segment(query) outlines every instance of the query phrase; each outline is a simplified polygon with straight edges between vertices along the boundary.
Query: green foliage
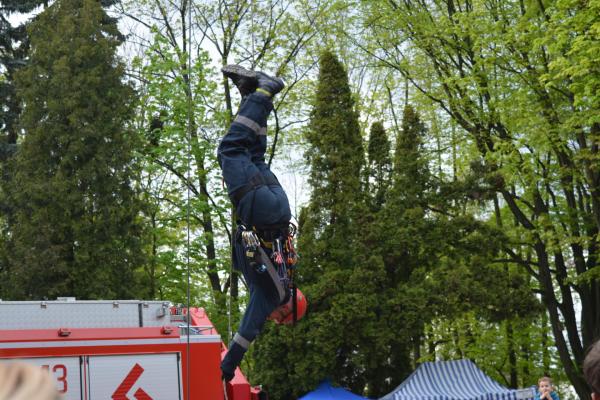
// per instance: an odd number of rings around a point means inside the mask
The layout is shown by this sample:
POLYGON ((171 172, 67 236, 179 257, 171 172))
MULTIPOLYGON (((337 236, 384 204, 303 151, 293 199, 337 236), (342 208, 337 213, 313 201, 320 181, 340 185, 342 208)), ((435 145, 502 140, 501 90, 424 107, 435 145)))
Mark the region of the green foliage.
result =
POLYGON ((390 168, 391 164, 390 155, 390 143, 385 130, 381 122, 375 122, 371 128, 367 151, 368 159, 367 172, 368 186, 373 197, 372 206, 375 210, 380 209, 384 202, 387 190, 390 184, 390 168))
POLYGON ((27 13, 46 2, 42 0, 12 0, 8 1, 4 0, 0 9, 2 20, 0 27, 0 62, 1 67, 0 82, 0 97, 2 104, 0 108, 0 130, 3 134, 0 160, 5 160, 8 155, 12 153, 11 147, 15 145, 18 137, 16 123, 21 110, 15 91, 14 80, 15 74, 22 66, 26 65, 29 48, 29 41, 26 30, 27 22, 14 26, 9 23, 9 17, 16 14, 27 13))
MULTIPOLYGON (((428 137, 426 128, 415 109, 409 105, 404 110, 401 130, 397 138, 391 186, 385 206, 379 214, 380 238, 379 243, 385 264, 387 290, 383 296, 393 305, 385 318, 397 334, 392 341, 404 334, 404 340, 394 346, 396 354, 402 351, 415 367, 421 360, 421 352, 429 347, 425 342, 426 328, 439 319, 449 321, 474 310, 489 323, 498 323, 516 314, 528 317, 539 309, 539 303, 529 290, 529 282, 511 278, 502 267, 491 262, 498 254, 503 238, 501 232, 487 226, 470 215, 461 213, 460 203, 453 201, 466 195, 455 182, 451 184, 458 193, 449 196, 429 170, 429 164, 423 144, 428 137)), ((410 370, 404 369, 404 373, 390 377, 395 387, 410 370)), ((390 364, 389 369, 402 372, 403 364, 390 364)))
MULTIPOLYGON (((237 62, 283 73, 290 89, 277 97, 278 116, 270 131, 282 132, 276 155, 297 163, 293 152, 306 134, 311 198, 301 215, 299 284, 310 300, 309 316, 294 328, 269 325, 244 366, 253 382, 267 385, 272 398, 288 399, 310 390, 326 376, 356 392, 375 397, 388 392, 424 360, 470 357, 499 382, 512 386, 533 384, 538 374, 549 373, 561 384, 567 376, 582 397, 588 397, 578 369, 585 349, 597 335, 598 231, 600 224, 598 141, 600 135, 599 64, 599 1, 387 1, 310 3, 304 0, 269 3, 201 2, 191 50, 181 39, 188 29, 182 11, 190 2, 130 0, 119 3, 144 10, 135 17, 154 25, 150 44, 132 66, 139 75, 140 102, 133 101, 131 89, 121 83, 123 70, 113 53, 121 38, 112 21, 90 2, 62 0, 41 14, 33 30, 32 64, 20 76, 22 103, 15 100, 13 82, 16 71, 27 62, 28 41, 23 27, 0 26, 2 142, 0 160, 7 160, 16 148, 18 133, 25 136, 14 164, 3 164, 2 228, 5 239, 0 255, 0 295, 20 298, 62 295, 124 297, 136 295, 186 302, 187 266, 192 274, 192 303, 205 306, 223 334, 226 330, 226 294, 230 281, 235 322, 244 294, 229 277, 228 200, 219 182, 214 149, 234 111, 229 85, 211 68, 201 40, 214 42, 220 63, 237 62), (319 81, 306 79, 323 45, 333 48, 344 63, 327 51, 321 58, 319 81), (364 127, 372 123, 367 148, 363 148, 359 118, 364 127), (135 134, 124 127, 131 118, 131 104, 136 104, 135 134), (87 10, 79 15, 57 12, 72 6, 87 10), (20 132, 15 124, 22 104, 25 108, 20 132), (551 331, 560 353, 548 342, 551 331), (404 115, 396 114, 397 103, 404 107, 404 115), (224 97, 215 82, 223 83, 224 97)), ((2 16, 30 11, 43 2, 3 0, 2 16)))
MULTIPOLYGON (((0 151, 0 210, 2 210, 0 217, 0 280, 6 282, 9 278, 9 273, 7 255, 7 244, 10 234, 9 224, 13 217, 13 206, 8 199, 6 192, 8 183, 13 178, 8 165, 17 148, 18 130, 17 123, 21 108, 16 93, 14 79, 16 72, 27 63, 27 54, 29 50, 29 40, 27 34, 26 27, 29 21, 22 22, 17 25, 11 23, 11 17, 20 16, 24 13, 28 13, 42 4, 43 0, 2 0, 0 10, 0 151)), ((0 285, 0 296, 5 297, 10 293, 3 292, 3 285, 0 285)))
POLYGON ((373 127, 368 151, 370 167, 364 175, 372 175, 368 183, 378 185, 385 197, 377 204, 377 191, 360 183, 362 148, 347 84, 339 76, 346 76, 339 62, 326 52, 321 60, 318 90, 307 137, 309 141, 310 180, 313 190, 310 203, 300 216, 301 286, 310 301, 309 315, 294 328, 270 327, 258 343, 254 353, 255 361, 251 375, 256 381, 265 384, 273 398, 290 398, 314 388, 319 381, 327 377, 357 393, 375 397, 386 394, 407 377, 420 360, 427 327, 439 318, 451 319, 476 310, 491 325, 517 314, 526 317, 539 310, 539 303, 530 293, 528 280, 511 279, 502 266, 493 264, 503 239, 501 233, 468 215, 456 215, 458 208, 453 200, 464 193, 440 199, 441 191, 430 172, 423 144, 427 137, 427 130, 413 107, 406 106, 401 131, 397 137, 393 166, 389 156, 389 144, 381 124, 373 127))
POLYGON ((96 0, 65 0, 48 7, 31 26, 31 62, 18 74, 17 83, 24 110, 20 124, 26 134, 15 160, 13 183, 9 194, 16 207, 15 220, 12 227, 9 259, 13 297, 34 299, 73 296, 84 299, 101 298, 129 298, 142 295, 134 272, 143 262, 140 240, 142 232, 138 214, 140 204, 133 186, 136 171, 132 152, 134 138, 124 125, 132 116, 133 89, 122 82, 124 70, 115 55, 120 36, 114 21, 109 20, 96 0))
POLYGON ((139 151, 143 160, 144 192, 148 206, 143 212, 144 221, 152 226, 145 240, 150 257, 145 277, 155 290, 153 296, 180 303, 187 303, 187 276, 189 268, 191 303, 206 308, 220 332, 226 332, 227 315, 225 289, 229 278, 219 276, 228 274, 230 258, 224 232, 229 222, 229 200, 218 178, 219 168, 215 157, 218 138, 224 132, 217 127, 224 123, 224 113, 216 112, 210 101, 216 96, 208 54, 200 51, 189 63, 189 55, 172 43, 158 28, 154 26, 152 45, 133 63, 145 83, 138 105, 138 125, 143 144, 139 151), (188 227, 190 238, 188 246, 188 227))
POLYGON ((311 204, 312 212, 318 209, 321 216, 316 222, 321 226, 327 223, 331 229, 348 229, 349 210, 360 197, 361 184, 358 179, 364 160, 364 153, 357 114, 354 109, 354 102, 348 84, 347 75, 343 67, 331 52, 324 52, 321 58, 319 80, 316 92, 316 97, 309 127, 306 136, 311 146, 307 152, 308 162, 311 167, 309 181, 312 188, 311 204))
POLYGON ((503 227, 508 240, 503 247, 507 258, 533 279, 533 289, 539 292, 548 312, 556 345, 568 378, 582 399, 590 396, 579 369, 586 349, 597 336, 599 319, 595 318, 597 281, 589 279, 596 265, 600 208, 597 165, 598 105, 597 55, 598 51, 598 2, 566 1, 542 2, 529 1, 481 2, 459 1, 424 2, 363 2, 364 20, 369 29, 364 48, 417 88, 420 102, 443 113, 467 135, 457 150, 464 159, 481 166, 479 188, 487 188, 478 199, 483 206, 497 193, 501 195, 500 212, 512 225, 503 227))

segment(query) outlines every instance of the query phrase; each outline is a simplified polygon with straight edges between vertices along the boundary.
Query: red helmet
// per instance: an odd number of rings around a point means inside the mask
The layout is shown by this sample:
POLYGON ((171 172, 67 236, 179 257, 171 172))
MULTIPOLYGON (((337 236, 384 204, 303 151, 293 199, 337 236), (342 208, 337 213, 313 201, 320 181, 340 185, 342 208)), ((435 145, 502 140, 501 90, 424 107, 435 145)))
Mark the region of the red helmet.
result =
MULTIPOLYGON (((292 324, 294 319, 293 314, 293 300, 294 296, 290 296, 290 299, 284 304, 275 309, 268 318, 278 324, 292 324)), ((305 297, 301 291, 296 288, 296 320, 302 319, 306 312, 307 308, 307 302, 305 297)))

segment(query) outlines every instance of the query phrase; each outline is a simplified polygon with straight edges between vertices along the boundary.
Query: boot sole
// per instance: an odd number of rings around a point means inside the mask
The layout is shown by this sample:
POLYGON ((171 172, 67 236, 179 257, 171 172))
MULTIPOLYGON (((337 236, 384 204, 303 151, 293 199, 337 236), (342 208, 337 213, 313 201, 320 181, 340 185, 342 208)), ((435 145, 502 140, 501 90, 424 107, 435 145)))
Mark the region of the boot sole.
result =
POLYGON ((221 70, 224 75, 230 78, 237 77, 246 78, 244 79, 252 80, 257 82, 257 75, 255 71, 245 69, 244 67, 234 64, 225 65, 221 70))

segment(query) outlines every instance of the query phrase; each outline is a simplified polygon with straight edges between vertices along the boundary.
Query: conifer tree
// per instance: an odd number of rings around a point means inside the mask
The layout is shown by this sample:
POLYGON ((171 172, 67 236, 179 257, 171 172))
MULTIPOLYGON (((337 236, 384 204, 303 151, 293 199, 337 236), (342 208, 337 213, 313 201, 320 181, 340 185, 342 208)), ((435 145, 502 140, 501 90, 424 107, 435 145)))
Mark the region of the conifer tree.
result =
POLYGON ((388 226, 389 232, 386 236, 389 242, 387 254, 390 260, 399 257, 392 262, 393 266, 390 270, 394 275, 399 274, 403 276, 393 276, 392 283, 409 278, 411 270, 422 263, 418 256, 422 251, 414 247, 420 244, 421 235, 425 232, 425 208, 428 202, 427 186, 429 173, 426 161, 422 155, 422 143, 426 130, 419 117, 411 105, 407 105, 404 111, 401 131, 398 133, 393 161, 392 185, 388 193, 389 197, 386 206, 384 219, 390 221, 397 221, 392 226, 388 226))
POLYGON ((136 172, 132 155, 133 139, 125 127, 132 114, 133 89, 123 82, 123 66, 115 55, 121 37, 114 20, 109 18, 97 0, 62 0, 54 3, 38 16, 30 28, 31 46, 31 63, 17 75, 17 86, 24 109, 20 125, 26 135, 15 158, 15 176, 10 193, 16 207, 15 220, 9 256, 12 287, 16 298, 50 298, 67 295, 83 298, 128 298, 137 295, 135 268, 141 265, 140 228, 137 220, 139 207, 137 194, 133 186, 136 172))
MULTIPOLYGON (((489 323, 498 323, 516 316, 530 316, 539 310, 539 302, 528 293, 528 284, 509 274, 504 267, 491 262, 500 249, 502 237, 499 231, 478 221, 454 204, 453 198, 440 182, 436 182, 430 172, 423 145, 428 131, 416 111, 410 104, 404 110, 401 133, 397 136, 391 189, 381 216, 384 222, 389 221, 381 237, 384 248, 387 292, 384 296, 402 312, 398 313, 394 308, 386 309, 386 318, 396 331, 403 333, 390 340, 390 369, 407 374, 411 371, 405 369, 407 355, 411 358, 415 367, 422 355, 423 330, 436 316, 452 320, 474 311, 480 319, 489 323)), ((390 378, 396 385, 401 382, 399 374, 390 378)), ((448 185, 457 186, 455 181, 448 185)))
POLYGON ((395 372, 386 383, 388 391, 400 383, 411 371, 419 357, 420 342, 419 337, 423 324, 429 317, 429 294, 421 279, 435 261, 435 251, 429 246, 433 225, 432 221, 426 218, 425 209, 430 198, 430 194, 428 190, 429 174, 427 162, 423 154, 422 144, 426 133, 426 128, 411 105, 405 105, 401 128, 397 135, 391 177, 391 182, 384 208, 378 216, 378 228, 384 230, 380 233, 381 247, 385 262, 386 287, 382 294, 382 299, 386 299, 386 306, 382 315, 392 332, 397 333, 389 339, 387 369, 395 372))
POLYGON ((9 19, 11 15, 16 14, 28 13, 37 7, 47 2, 47 0, 1 0, 0 5, 0 63, 1 67, 0 92, 0 130, 2 134, 0 144, 0 160, 5 160, 13 151, 18 137, 16 124, 20 112, 20 108, 15 91, 14 78, 16 71, 26 64, 29 42, 26 30, 27 22, 23 22, 15 26, 10 23, 9 19))
MULTIPOLYGON (((12 205, 9 201, 6 191, 8 183, 11 179, 10 161, 16 150, 18 135, 17 123, 21 108, 16 94, 14 80, 16 72, 26 64, 29 45, 26 28, 30 20, 12 24, 11 19, 16 15, 20 16, 29 13, 44 2, 44 0, 0 0, 0 282, 7 282, 8 278, 8 264, 6 254, 6 243, 10 235, 10 227, 13 222, 12 213, 12 205)), ((0 283, 0 297, 6 297, 7 293, 3 292, 3 285, 0 283)))
POLYGON ((426 128, 417 113, 409 103, 404 110, 402 124, 402 129, 397 138, 396 146, 393 163, 394 174, 393 175, 393 188, 394 192, 392 196, 399 202, 403 203, 407 207, 422 206, 428 185, 429 177, 429 172, 427 164, 427 160, 423 157, 422 148, 424 137, 426 133, 426 128))
POLYGON ((381 208, 384 202, 387 189, 388 189, 391 169, 390 148, 390 143, 385 130, 381 122, 376 122, 371 127, 369 141, 367 150, 368 152, 368 175, 369 185, 371 189, 372 201, 372 207, 375 211, 381 208))
POLYGON ((320 210, 323 218, 319 220, 319 224, 326 225, 332 230, 331 234, 344 233, 350 221, 350 209, 360 197, 361 184, 358 178, 364 162, 364 153, 357 114, 354 108, 354 100, 349 88, 347 74, 342 65, 331 52, 326 52, 321 56, 319 80, 309 128, 306 137, 310 144, 307 153, 307 160, 310 166, 309 182, 312 189, 310 205, 312 218, 315 210, 320 210))

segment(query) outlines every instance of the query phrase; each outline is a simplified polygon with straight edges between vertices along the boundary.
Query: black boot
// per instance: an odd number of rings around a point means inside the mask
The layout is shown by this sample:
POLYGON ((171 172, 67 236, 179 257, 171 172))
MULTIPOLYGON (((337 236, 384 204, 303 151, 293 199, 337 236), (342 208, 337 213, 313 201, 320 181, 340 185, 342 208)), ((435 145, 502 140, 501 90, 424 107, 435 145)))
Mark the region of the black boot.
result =
POLYGON ((258 85, 258 80, 256 71, 248 70, 241 66, 236 64, 230 64, 225 66, 221 69, 223 74, 227 77, 230 78, 238 89, 242 97, 245 97, 249 94, 255 91, 258 85))
POLYGON ((278 93, 283 89, 285 85, 282 79, 278 77, 274 77, 270 76, 263 72, 257 71, 256 76, 258 81, 258 85, 256 91, 271 97, 278 93))

